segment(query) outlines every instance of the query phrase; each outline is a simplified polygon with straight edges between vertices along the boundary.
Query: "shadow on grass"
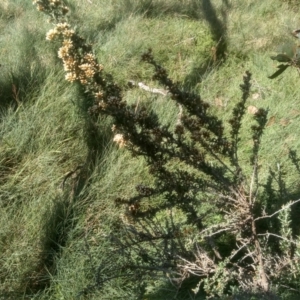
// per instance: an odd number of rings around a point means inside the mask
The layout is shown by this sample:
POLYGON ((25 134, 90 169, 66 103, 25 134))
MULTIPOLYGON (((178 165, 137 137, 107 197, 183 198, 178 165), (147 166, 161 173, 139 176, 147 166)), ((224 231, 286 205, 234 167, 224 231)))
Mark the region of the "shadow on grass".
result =
MULTIPOLYGON (((214 68, 218 67, 225 62, 227 55, 228 42, 227 41, 227 14, 231 7, 228 0, 222 0, 222 4, 221 7, 216 7, 211 0, 196 0, 185 3, 178 1, 168 2, 170 1, 155 1, 151 0, 137 1, 129 0, 125 2, 129 5, 115 5, 114 12, 108 22, 104 23, 101 21, 89 34, 90 38, 97 35, 102 30, 112 30, 120 21, 133 15, 139 15, 145 18, 150 18, 154 19, 168 16, 181 17, 203 22, 203 19, 208 24, 214 44, 212 48, 206 50, 212 54, 204 61, 200 58, 198 62, 196 61, 190 72, 183 81, 183 88, 188 90, 194 88, 197 83, 201 82, 204 75, 214 68)), ((201 40, 197 42, 201 43, 201 40)))
POLYGON ((226 55, 227 47, 226 34, 227 36, 227 12, 230 7, 228 0, 222 0, 223 6, 221 12, 221 16, 219 18, 216 10, 210 0, 202 0, 201 5, 203 16, 208 23, 209 24, 214 41, 217 43, 216 48, 216 59, 218 60, 225 59, 226 55))
MULTIPOLYGON (((215 54, 217 60, 224 59, 227 46, 226 38, 227 20, 227 12, 230 7, 228 0, 222 0, 223 6, 220 13, 219 13, 210 0, 194 0, 186 2, 179 1, 153 0, 126 0, 118 3, 117 1, 114 3, 111 11, 108 12, 109 16, 104 19, 99 18, 99 20, 95 21, 95 25, 86 32, 84 33, 87 38, 92 39, 99 35, 99 32, 103 31, 107 32, 108 31, 114 30, 118 23, 127 18, 133 15, 139 15, 148 18, 157 18, 169 16, 181 17, 196 20, 206 20, 209 25, 212 34, 216 44, 216 49, 215 54)), ((80 18, 80 13, 74 3, 69 2, 68 5, 72 12, 72 22, 74 22, 80 26, 84 21, 80 18)), ((195 70, 196 72, 200 70, 195 70)))
POLYGON ((61 254, 64 247, 65 247, 70 229, 73 227, 73 207, 68 193, 66 191, 62 197, 53 200, 54 204, 50 211, 45 214, 43 219, 47 220, 43 226, 42 230, 44 231, 41 241, 42 248, 38 258, 38 262, 33 266, 30 271, 24 279, 24 286, 26 286, 25 294, 28 296, 32 296, 50 286, 51 282, 51 278, 56 272, 56 261, 61 254))
POLYGON ((202 292, 201 289, 196 295, 193 291, 197 286, 199 282, 199 278, 195 277, 191 277, 183 283, 180 289, 176 288, 175 286, 168 282, 167 282, 156 290, 147 294, 147 299, 150 300, 162 300, 166 299, 187 300, 204 300, 206 299, 206 295, 203 290, 202 292))
POLYGON ((211 59, 207 59, 205 62, 201 62, 199 65, 195 64, 190 73, 186 77, 184 81, 184 87, 189 89, 193 87, 198 83, 201 82, 204 75, 209 72, 210 69, 218 67, 225 62, 226 58, 228 45, 226 35, 227 37, 227 13, 230 8, 228 0, 222 0, 222 8, 219 16, 219 15, 211 0, 202 0, 197 2, 200 4, 199 10, 201 11, 201 18, 205 19, 209 25, 210 29, 215 45, 211 50, 211 59))
POLYGON ((72 225, 72 207, 69 201, 70 201, 68 193, 64 193, 62 196, 53 200, 54 204, 43 216, 45 223, 41 224, 42 235, 39 241, 41 246, 38 252, 29 254, 36 257, 35 262, 30 265, 30 269, 25 273, 22 276, 21 282, 19 287, 13 291, 8 289, 0 291, 0 299, 6 300, 9 299, 15 300, 16 299, 32 299, 41 291, 50 286, 51 277, 56 271, 55 261, 61 252, 66 243, 68 231, 72 225))
POLYGON ((56 274, 56 263, 63 253, 63 250, 66 245, 70 231, 76 226, 75 216, 75 206, 83 199, 85 199, 90 190, 88 189, 91 176, 94 171, 98 160, 102 158, 110 138, 108 134, 109 130, 106 126, 97 126, 96 123, 99 120, 93 120, 87 113, 87 108, 89 105, 89 99, 80 89, 78 98, 83 100, 77 103, 79 109, 82 115, 85 119, 85 132, 84 137, 88 150, 85 161, 79 166, 74 166, 74 170, 69 172, 64 178, 61 184, 62 196, 53 200, 53 207, 45 215, 43 219, 47 221, 43 225, 43 236, 41 242, 42 248, 38 263, 32 267, 30 273, 26 276, 24 284, 26 287, 25 294, 28 296, 34 296, 51 286, 51 277, 56 274))
POLYGON ((30 67, 30 63, 25 62, 20 65, 17 70, 9 70, 1 76, 0 81, 0 98, 1 100, 0 105, 0 109, 3 113, 9 106, 16 108, 23 103, 34 90, 38 89, 42 84, 47 75, 46 76, 46 71, 41 65, 37 59, 34 60, 37 66, 35 69, 35 74, 32 74, 30 67))
MULTIPOLYGON (((4 61, 1 62, 0 71, 0 111, 4 112, 9 106, 15 108, 22 104, 34 91, 38 91, 40 86, 42 86, 44 81, 47 77, 47 73, 45 68, 40 60, 34 44, 36 38, 33 33, 26 29, 23 29, 22 34, 22 40, 18 42, 22 45, 23 49, 20 49, 21 53, 16 55, 14 65, 9 65, 4 61)), ((0 120, 1 122, 1 115, 0 120)))
MULTIPOLYGON (((187 17, 191 19, 201 19, 200 4, 198 0, 189 1, 188 3, 181 3, 181 1, 149 0, 125 0, 123 1, 115 1, 115 3, 111 4, 112 8, 105 17, 94 21, 93 25, 84 31, 84 36, 89 40, 94 40, 99 36, 99 32, 105 33, 114 30, 119 23, 133 15, 136 16, 142 16, 146 18, 157 18, 165 16, 178 16, 187 17)), ((80 15, 80 12, 74 3, 68 2, 68 6, 72 12, 72 23, 79 26, 85 22, 80 15)))
MULTIPOLYGON (((91 40, 91 41, 97 38, 99 34, 99 33, 103 33, 107 32, 112 31, 116 28, 117 24, 130 15, 129 8, 123 5, 124 9, 126 7, 126 11, 116 8, 115 9, 109 16, 103 19, 100 18, 94 21, 93 25, 86 30, 84 30, 83 34, 87 40, 91 40)), ((85 23, 83 19, 82 18, 81 13, 73 2, 68 2, 67 4, 70 9, 72 13, 71 22, 74 26, 74 24, 79 27, 81 27, 85 23)))

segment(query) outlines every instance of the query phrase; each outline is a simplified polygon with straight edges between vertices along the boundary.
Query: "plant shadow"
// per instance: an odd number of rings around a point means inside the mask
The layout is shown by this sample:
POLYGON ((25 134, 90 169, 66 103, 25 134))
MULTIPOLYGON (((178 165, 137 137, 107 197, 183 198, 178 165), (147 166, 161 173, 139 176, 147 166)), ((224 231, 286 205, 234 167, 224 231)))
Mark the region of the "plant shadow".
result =
POLYGON ((4 62, 0 62, 2 64, 0 67, 0 109, 3 113, 8 107, 12 107, 15 109, 27 100, 33 92, 39 90, 39 87, 43 85, 44 81, 47 77, 47 71, 40 58, 34 42, 36 38, 32 32, 25 28, 22 32, 22 40, 19 42, 24 45, 22 55, 16 58, 16 62, 12 65, 8 65, 4 62))
POLYGON ((183 88, 189 89, 195 87, 198 83, 202 81, 203 77, 207 74, 213 69, 217 68, 224 63, 227 57, 227 50, 228 46, 227 37, 227 17, 228 11, 231 7, 228 0, 222 0, 222 7, 219 13, 210 0, 200 0, 199 3, 200 18, 205 20, 209 26, 215 46, 210 49, 211 53, 211 58, 208 59, 200 64, 195 63, 195 64, 183 82, 183 88))

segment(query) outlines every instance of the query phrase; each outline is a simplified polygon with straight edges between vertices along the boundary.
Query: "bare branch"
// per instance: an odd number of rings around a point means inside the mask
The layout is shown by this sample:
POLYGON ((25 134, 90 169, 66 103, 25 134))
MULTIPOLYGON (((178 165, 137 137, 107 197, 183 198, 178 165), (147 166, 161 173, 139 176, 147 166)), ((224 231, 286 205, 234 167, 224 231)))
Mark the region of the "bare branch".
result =
MULTIPOLYGON (((249 194, 249 202, 252 206, 255 201, 256 195, 254 196, 254 200, 253 197, 253 189, 254 183, 257 183, 257 175, 258 177, 257 168, 257 161, 256 161, 254 166, 253 169, 253 173, 251 177, 250 189, 249 194)), ((256 194, 256 192, 254 193, 256 194)))
POLYGON ((177 259, 178 258, 184 263, 176 265, 186 274, 186 273, 191 274, 202 277, 204 276, 208 276, 210 274, 215 272, 216 266, 214 261, 210 258, 206 252, 201 249, 200 250, 197 244, 197 253, 193 255, 195 255, 196 260, 195 262, 191 262, 181 256, 177 255, 177 259))
POLYGON ((234 252, 230 257, 229 259, 232 260, 233 256, 234 257, 244 248, 250 243, 250 241, 247 243, 242 243, 242 246, 241 246, 235 251, 234 252))
POLYGON ((254 218, 254 221, 261 220, 259 219, 271 218, 282 211, 299 202, 300 202, 300 199, 297 200, 289 203, 290 204, 285 205, 279 210, 270 215, 268 215, 256 218, 255 220, 254 218))
POLYGON ((294 241, 283 237, 279 235, 267 232, 268 233, 262 234, 258 234, 258 236, 265 236, 270 237, 268 236, 273 236, 286 241, 292 243, 296 245, 298 245, 298 243, 294 241))

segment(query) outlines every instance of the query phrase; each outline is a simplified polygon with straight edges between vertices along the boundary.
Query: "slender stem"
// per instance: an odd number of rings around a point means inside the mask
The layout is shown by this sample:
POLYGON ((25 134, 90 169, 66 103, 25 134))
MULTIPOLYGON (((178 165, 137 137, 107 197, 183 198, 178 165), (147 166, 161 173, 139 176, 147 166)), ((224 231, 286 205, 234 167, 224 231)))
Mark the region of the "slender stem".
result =
POLYGON ((270 215, 268 215, 256 218, 255 220, 254 218, 254 222, 258 220, 267 218, 271 218, 282 211, 299 202, 300 202, 300 199, 297 200, 292 202, 285 206, 279 210, 270 215))
POLYGON ((254 220, 252 220, 252 231, 255 247, 256 256, 258 260, 258 265, 259 269, 258 269, 260 280, 260 285, 265 292, 267 292, 269 289, 269 283, 266 274, 264 265, 263 256, 259 241, 256 231, 256 225, 254 220))

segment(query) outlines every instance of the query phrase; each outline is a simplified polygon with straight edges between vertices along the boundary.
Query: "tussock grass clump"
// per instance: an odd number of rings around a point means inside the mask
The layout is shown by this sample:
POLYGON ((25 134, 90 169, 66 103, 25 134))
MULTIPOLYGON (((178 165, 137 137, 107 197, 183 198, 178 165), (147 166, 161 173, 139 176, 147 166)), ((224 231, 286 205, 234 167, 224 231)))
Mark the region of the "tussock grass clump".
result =
MULTIPOLYGON (((111 1, 85 1, 69 1, 68 7, 61 1, 34 1, 52 15, 52 22, 77 24, 77 28, 64 24, 51 34, 59 35, 59 42, 49 43, 44 36, 53 26, 34 10, 30 2, 5 0, 0 3, 0 103, 1 107, 0 140, 0 229, 0 295, 7 299, 72 299, 76 297, 94 299, 133 299, 139 295, 152 299, 203 297, 203 285, 209 294, 238 293, 235 269, 217 256, 228 257, 239 241, 239 235, 222 233, 210 236, 211 231, 202 231, 217 225, 225 229, 229 226, 222 211, 216 211, 216 204, 221 193, 204 192, 200 182, 208 183, 211 175, 200 173, 179 160, 184 157, 172 145, 175 129, 178 138, 183 127, 189 130, 197 124, 197 117, 188 118, 186 97, 209 106, 204 112, 205 116, 211 115, 222 124, 227 124, 240 98, 240 78, 246 69, 251 70, 252 80, 239 133, 239 146, 236 150, 246 178, 251 178, 253 167, 249 162, 255 142, 248 127, 255 124, 247 106, 264 108, 268 113, 259 151, 259 178, 257 207, 251 213, 259 215, 263 207, 267 213, 273 213, 289 201, 298 199, 297 155, 289 150, 298 148, 297 78, 291 69, 286 71, 284 77, 274 82, 267 78, 277 67, 269 58, 286 39, 287 31, 297 29, 297 7, 275 0, 267 4, 248 0, 239 5, 224 1, 111 1), (198 271, 197 276, 180 273, 180 266, 194 272, 195 256, 206 254, 208 265, 219 270, 205 282, 198 271), (127 86, 128 81, 142 82, 148 86, 168 90, 167 97, 127 86), (156 158, 160 150, 165 166, 175 184, 171 185, 158 165, 151 164, 156 158), (157 68, 154 80, 152 66, 140 63, 141 54, 150 47, 155 57, 148 60, 157 68), (66 74, 61 71, 61 58, 65 63, 65 69, 72 84, 63 80, 66 74), (113 140, 118 135, 124 148, 120 148, 113 140), (179 193, 189 199, 183 203, 178 198, 179 193), (156 134, 148 128, 157 126, 156 134), (136 285, 143 278, 144 285, 136 285), (177 153, 180 157, 174 158, 171 154, 177 153), (182 101, 177 105, 178 94, 182 101), (201 101, 196 96, 200 91, 201 101)), ((287 205, 278 218, 257 222, 259 233, 265 234, 268 227, 294 244, 298 233, 296 203, 289 214, 287 205)), ((271 236, 261 236, 258 240, 268 242, 271 246, 264 262, 268 274, 276 253, 287 259, 286 253, 297 256, 295 249, 271 236)), ((289 300, 298 289, 297 266, 293 265, 292 272, 271 282, 271 289, 276 289, 289 300)), ((216 173, 230 180, 243 178, 223 171, 219 163, 230 163, 229 151, 225 151, 217 164, 212 154, 206 155, 207 171, 219 166, 216 173)), ((243 248, 234 262, 251 276, 251 257, 243 260, 243 248)), ((230 127, 225 126, 220 136, 230 138, 230 127)), ((245 297, 261 297, 259 293, 246 291, 245 297)), ((200 137, 195 135, 194 131, 182 145, 200 137)), ((234 216, 244 216, 238 209, 234 216)), ((246 216, 240 224, 248 224, 246 216)), ((224 210, 232 204, 225 203, 224 210)))
MULTIPOLYGON (((48 277, 43 263, 52 247, 44 249, 46 244, 55 243, 54 237, 49 234, 49 230, 56 231, 58 225, 52 225, 50 230, 45 224, 51 221, 51 212, 59 202, 65 201, 59 189, 62 176, 71 166, 69 161, 71 157, 74 164, 78 163, 77 151, 85 152, 83 143, 74 142, 82 130, 83 122, 74 114, 69 113, 74 110, 70 99, 75 93, 70 90, 61 94, 64 84, 52 86, 54 74, 48 76, 48 82, 40 93, 19 106, 16 111, 9 110, 2 121, 1 150, 1 213, 4 221, 1 231, 1 261, 9 254, 9 259, 4 260, 2 272, 4 281, 2 288, 6 291, 18 291, 22 294, 34 279, 31 273, 32 269, 40 269, 44 273, 42 277, 48 277), (64 108, 57 114, 52 112, 57 109, 57 103, 61 104, 64 108), (54 96, 57 102, 49 102, 49 99, 54 96)), ((39 278, 39 270, 34 270, 39 278)), ((64 222, 62 217, 58 222, 64 222)))

